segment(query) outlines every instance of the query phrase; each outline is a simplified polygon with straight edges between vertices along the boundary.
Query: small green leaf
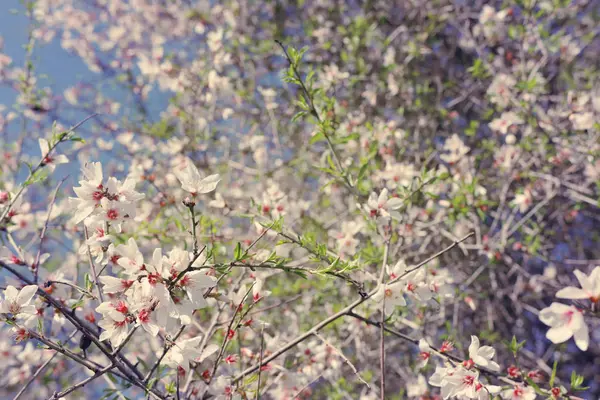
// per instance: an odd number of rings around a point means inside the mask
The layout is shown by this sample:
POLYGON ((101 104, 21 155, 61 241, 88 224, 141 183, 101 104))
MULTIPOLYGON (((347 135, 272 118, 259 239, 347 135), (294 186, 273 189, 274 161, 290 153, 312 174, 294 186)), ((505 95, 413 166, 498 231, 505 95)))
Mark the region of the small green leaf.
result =
POLYGON ((234 252, 234 257, 236 261, 238 261, 242 259, 243 255, 242 247, 240 242, 239 241, 236 245, 234 252))
POLYGON ((317 142, 325 140, 325 136, 323 132, 321 131, 319 131, 310 139, 309 144, 311 144, 311 145, 317 142))
POLYGON ((86 290, 91 291, 93 288, 93 282, 92 282, 88 273, 87 274, 86 272, 84 277, 86 290))

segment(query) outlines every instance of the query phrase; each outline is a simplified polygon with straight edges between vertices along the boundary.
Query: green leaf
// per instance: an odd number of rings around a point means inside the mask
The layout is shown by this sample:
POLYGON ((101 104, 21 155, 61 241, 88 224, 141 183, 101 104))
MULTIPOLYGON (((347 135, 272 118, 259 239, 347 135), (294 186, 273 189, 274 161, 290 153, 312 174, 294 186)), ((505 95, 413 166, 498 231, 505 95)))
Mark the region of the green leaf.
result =
POLYGON ((337 171, 336 165, 334 163, 332 158, 330 154, 329 155, 328 153, 326 158, 328 163, 332 170, 337 171))
POLYGON ((177 391, 176 390, 175 382, 170 382, 169 384, 165 385, 165 389, 169 394, 173 394, 177 391))
POLYGON ((291 121, 294 122, 295 122, 299 119, 305 116, 308 113, 305 111, 300 111, 293 116, 291 121))
POLYGON ((584 381, 584 377, 582 375, 578 375, 574 370, 571 375, 571 379, 570 387, 571 385, 571 390, 576 391, 584 391, 588 389, 590 388, 588 387, 583 387, 582 385, 584 381))
POLYGON ((74 310, 79 307, 83 305, 84 304, 84 300, 83 299, 78 301, 77 302, 72 305, 71 304, 71 309, 74 310))
POLYGON ((240 242, 239 241, 236 245, 234 252, 234 257, 236 261, 238 261, 242 259, 243 255, 242 247, 240 242))
POLYGON ((289 272, 291 272, 305 279, 308 279, 307 274, 305 272, 298 270, 292 270, 289 272))
POLYGON ((357 181, 361 181, 364 176, 367 170, 370 163, 368 159, 361 167, 358 174, 357 181))
POLYGON ((75 142, 79 142, 84 144, 86 143, 85 139, 82 138, 77 136, 74 136, 69 139, 69 140, 75 142))
POLYGON ((151 389, 154 385, 157 380, 156 376, 155 378, 150 379, 146 386, 147 389, 151 389))
POLYGON ((84 279, 85 283, 86 291, 87 289, 90 293, 93 288, 93 282, 92 282, 88 273, 85 273, 84 279))
POLYGON ((319 131, 310 139, 309 144, 313 144, 320 141, 324 141, 326 139, 324 133, 321 131, 319 131))

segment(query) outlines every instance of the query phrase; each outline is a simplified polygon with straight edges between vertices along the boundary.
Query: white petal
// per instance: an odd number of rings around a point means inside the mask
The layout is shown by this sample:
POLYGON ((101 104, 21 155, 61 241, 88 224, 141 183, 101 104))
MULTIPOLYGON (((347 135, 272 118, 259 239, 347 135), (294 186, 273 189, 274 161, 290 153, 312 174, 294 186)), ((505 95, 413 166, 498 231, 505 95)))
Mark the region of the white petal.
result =
POLYGON ((403 203, 403 201, 399 198, 393 197, 389 199, 386 204, 387 208, 391 210, 395 210, 401 207, 403 203))
POLYGON ((567 299, 586 299, 590 296, 585 291, 579 288, 573 287, 567 287, 560 290, 556 293, 556 297, 558 298, 567 299))
POLYGON ((479 349, 480 344, 479 340, 476 336, 472 335, 471 338, 471 343, 468 349, 469 351, 469 356, 470 358, 474 358, 476 356, 479 349))
POLYGON ((18 296, 19 292, 14 286, 10 285, 4 290, 4 296, 7 301, 12 301, 16 300, 17 296, 18 296))
POLYGON ((388 197, 388 192, 387 188, 384 188, 380 193, 380 194, 377 200, 378 204, 382 204, 386 202, 388 197))
POLYGON ((489 359, 493 358, 495 354, 495 350, 493 347, 489 346, 483 346, 479 348, 478 354, 483 357, 484 357, 489 360, 489 359))
POLYGON ((42 138, 38 138, 40 139, 38 140, 41 152, 42 157, 44 157, 48 155, 49 149, 49 145, 48 141, 42 138))
POLYGON ((561 326, 559 327, 554 327, 549 329, 546 335, 547 338, 555 344, 562 343, 568 340, 573 336, 573 332, 565 326, 561 326))
POLYGON ((575 330, 574 336, 575 342, 577 346, 580 350, 585 351, 588 349, 589 341, 589 334, 587 325, 584 322, 581 327, 576 332, 575 330))
POLYGON ((221 180, 219 175, 218 174, 214 174, 207 177, 201 180, 198 185, 197 189, 197 193, 198 193, 202 194, 211 192, 215 190, 217 185, 220 181, 221 180))
POLYGON ((217 351, 219 348, 220 347, 215 344, 211 344, 207 346, 206 347, 200 356, 198 361, 201 362, 208 357, 217 351))
POLYGON ((28 285, 23 288, 18 295, 16 301, 19 305, 24 306, 22 305, 28 304, 37 291, 38 287, 37 285, 28 285))

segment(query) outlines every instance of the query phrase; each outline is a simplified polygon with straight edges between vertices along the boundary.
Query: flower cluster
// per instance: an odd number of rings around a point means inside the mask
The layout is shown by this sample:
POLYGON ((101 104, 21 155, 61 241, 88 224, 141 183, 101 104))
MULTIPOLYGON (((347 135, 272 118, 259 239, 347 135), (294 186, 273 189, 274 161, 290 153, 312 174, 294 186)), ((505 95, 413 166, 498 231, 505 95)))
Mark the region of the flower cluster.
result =
POLYGON ((136 214, 136 208, 135 203, 143 199, 144 195, 135 191, 135 181, 129 177, 123 182, 113 177, 104 180, 101 162, 93 162, 81 169, 85 179, 78 182, 80 186, 73 189, 78 197, 71 199, 72 205, 76 210, 72 220, 73 225, 85 220, 87 226, 101 226, 110 225, 120 232, 123 222, 134 218, 136 214))
POLYGON ((104 302, 95 310, 104 316, 99 324, 104 330, 100 340, 110 340, 117 347, 128 335, 130 325, 140 326, 152 336, 156 336, 162 327, 167 332, 172 333, 181 325, 190 324, 194 311, 208 306, 204 295, 207 289, 215 286, 215 279, 200 269, 206 260, 182 249, 176 248, 170 251, 167 255, 163 255, 160 248, 155 249, 150 260, 145 262, 135 240, 131 237, 126 244, 116 246, 114 251, 118 264, 122 269, 124 277, 100 276, 99 280, 103 285, 103 291, 111 296, 111 301, 104 302))

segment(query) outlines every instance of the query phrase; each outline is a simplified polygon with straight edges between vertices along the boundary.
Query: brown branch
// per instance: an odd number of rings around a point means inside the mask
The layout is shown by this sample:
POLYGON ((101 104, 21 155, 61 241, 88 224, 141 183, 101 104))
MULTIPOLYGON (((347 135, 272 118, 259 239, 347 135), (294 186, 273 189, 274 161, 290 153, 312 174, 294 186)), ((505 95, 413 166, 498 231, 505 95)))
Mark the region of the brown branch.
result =
MULTIPOLYGON (((340 318, 346 315, 375 294, 380 288, 376 288, 338 312, 320 322, 307 331, 280 348, 264 359, 259 363, 248 368, 233 378, 232 382, 236 383, 244 377, 254 372, 259 368, 275 359, 311 336, 316 332, 340 318)), ((434 259, 449 251, 460 243, 466 240, 474 234, 473 231, 461 239, 456 241, 444 249, 425 260, 397 279, 419 268, 434 259)), ((398 280, 394 279, 392 282, 398 280)))

